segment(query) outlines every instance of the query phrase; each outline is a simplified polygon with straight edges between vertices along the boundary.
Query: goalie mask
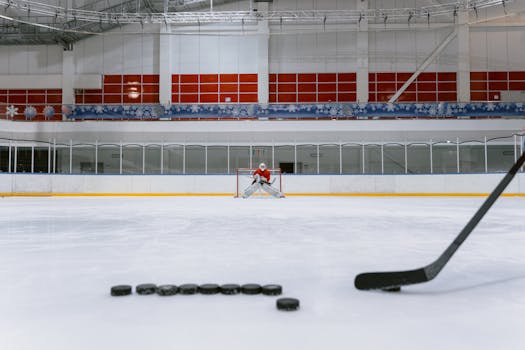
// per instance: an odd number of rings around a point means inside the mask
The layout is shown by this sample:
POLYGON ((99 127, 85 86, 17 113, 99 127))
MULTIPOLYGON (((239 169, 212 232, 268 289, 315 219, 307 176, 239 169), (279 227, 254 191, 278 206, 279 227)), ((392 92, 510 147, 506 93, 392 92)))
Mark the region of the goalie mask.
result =
POLYGON ((267 168, 266 167, 265 163, 261 163, 259 166, 259 168, 262 172, 263 171, 267 168))

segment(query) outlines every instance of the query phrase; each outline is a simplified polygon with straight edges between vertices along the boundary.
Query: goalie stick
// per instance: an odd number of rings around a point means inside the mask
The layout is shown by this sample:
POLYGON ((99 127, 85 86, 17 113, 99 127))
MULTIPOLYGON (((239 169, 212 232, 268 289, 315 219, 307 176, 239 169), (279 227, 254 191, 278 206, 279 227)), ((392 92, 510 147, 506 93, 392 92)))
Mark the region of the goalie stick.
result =
POLYGON ((485 201, 455 239, 438 258, 438 259, 426 266, 418 269, 402 271, 362 273, 357 275, 354 282, 356 288, 360 290, 372 290, 379 289, 389 291, 399 291, 401 286, 427 282, 435 278, 444 267, 456 251, 469 235, 488 211, 505 189, 525 162, 525 151, 485 201))

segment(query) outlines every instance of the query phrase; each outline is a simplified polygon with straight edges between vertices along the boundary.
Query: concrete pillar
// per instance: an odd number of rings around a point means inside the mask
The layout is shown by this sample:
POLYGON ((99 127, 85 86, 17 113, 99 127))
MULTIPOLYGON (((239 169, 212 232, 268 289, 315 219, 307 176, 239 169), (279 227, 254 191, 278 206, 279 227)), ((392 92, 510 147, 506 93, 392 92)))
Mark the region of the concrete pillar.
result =
MULTIPOLYGON (((357 53, 357 75, 356 80, 357 98, 357 102, 362 103, 368 102, 369 94, 369 48, 368 25, 368 21, 366 18, 362 18, 359 24, 359 30, 357 33, 357 43, 356 47, 357 53)), ((357 10, 368 10, 368 0, 362 0, 357 2, 357 10)))
POLYGON ((171 31, 171 26, 164 24, 160 24, 159 47, 159 102, 164 105, 171 105, 171 93, 172 95, 171 86, 172 86, 171 81, 172 70, 171 69, 171 39, 170 35, 171 31))
POLYGON ((75 67, 74 62, 74 52, 71 48, 71 50, 63 50, 62 67, 62 104, 75 104, 74 91, 75 67))
MULTIPOLYGON (((261 104, 267 104, 269 101, 269 40, 270 40, 268 19, 264 18, 258 21, 257 30, 258 30, 257 39, 257 62, 258 84, 258 102, 261 104)), ((267 12, 269 8, 269 4, 260 2, 257 5, 257 10, 262 13, 267 12)))
POLYGON ((468 19, 468 11, 460 11, 458 14, 457 34, 458 52, 457 89, 457 98, 459 102, 470 102, 470 37, 468 19))

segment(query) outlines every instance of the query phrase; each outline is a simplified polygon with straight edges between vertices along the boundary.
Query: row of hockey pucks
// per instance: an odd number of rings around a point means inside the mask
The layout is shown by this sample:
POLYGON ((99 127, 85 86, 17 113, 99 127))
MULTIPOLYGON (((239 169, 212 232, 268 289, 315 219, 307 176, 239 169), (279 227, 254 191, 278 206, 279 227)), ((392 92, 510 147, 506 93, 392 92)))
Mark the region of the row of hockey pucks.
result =
MULTIPOLYGON (((220 285, 211 283, 199 285, 195 284, 185 284, 177 286, 169 284, 156 286, 158 285, 152 283, 138 284, 135 288, 136 293, 140 295, 146 295, 157 294, 161 296, 172 296, 177 294, 186 295, 192 295, 196 294, 211 295, 217 294, 232 295, 240 294, 253 295, 261 294, 271 296, 277 296, 282 294, 282 286, 277 284, 271 284, 263 285, 252 283, 242 285, 236 284, 226 284, 220 285)), ((281 298, 277 300, 277 308, 280 310, 291 311, 299 309, 299 300, 294 298, 281 298)), ((124 296, 132 294, 132 285, 118 285, 111 287, 111 296, 124 296)))

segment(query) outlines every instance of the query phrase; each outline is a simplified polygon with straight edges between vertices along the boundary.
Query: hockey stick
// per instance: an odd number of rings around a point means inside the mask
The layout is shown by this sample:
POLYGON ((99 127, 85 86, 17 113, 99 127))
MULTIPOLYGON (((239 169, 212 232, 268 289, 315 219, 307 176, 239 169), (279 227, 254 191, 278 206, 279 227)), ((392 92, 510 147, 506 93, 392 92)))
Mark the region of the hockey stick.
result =
POLYGON ((439 258, 427 266, 417 269, 404 271, 382 272, 362 273, 356 276, 354 284, 357 289, 364 290, 368 290, 379 289, 389 291, 399 291, 401 286, 426 282, 435 278, 444 267, 456 251, 469 235, 495 202, 508 185, 525 162, 525 151, 470 220, 455 239, 439 257, 439 258))

